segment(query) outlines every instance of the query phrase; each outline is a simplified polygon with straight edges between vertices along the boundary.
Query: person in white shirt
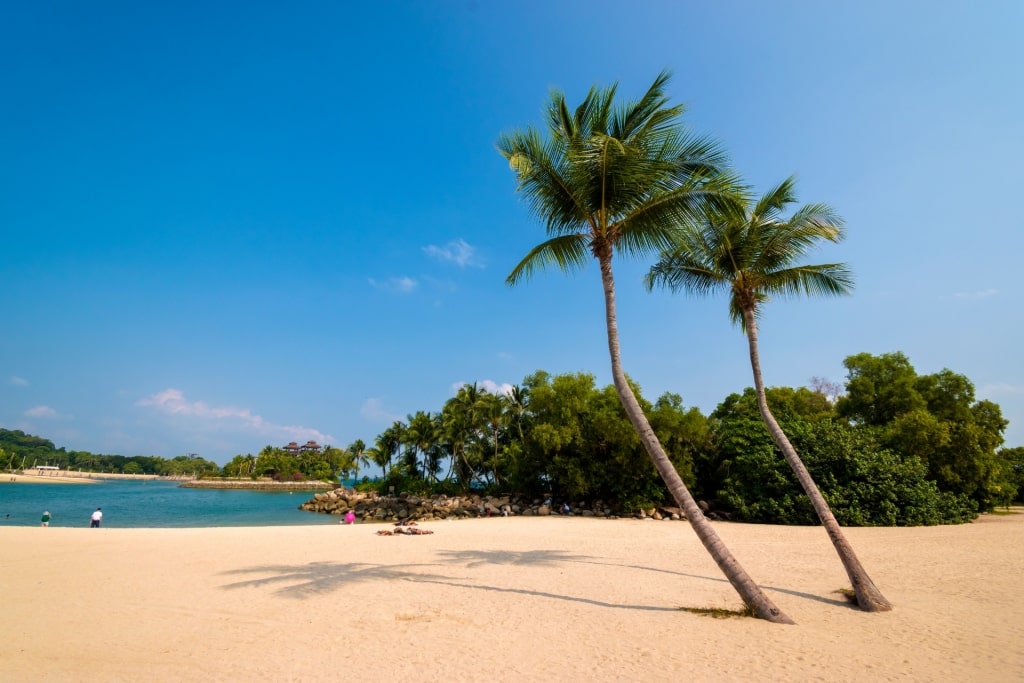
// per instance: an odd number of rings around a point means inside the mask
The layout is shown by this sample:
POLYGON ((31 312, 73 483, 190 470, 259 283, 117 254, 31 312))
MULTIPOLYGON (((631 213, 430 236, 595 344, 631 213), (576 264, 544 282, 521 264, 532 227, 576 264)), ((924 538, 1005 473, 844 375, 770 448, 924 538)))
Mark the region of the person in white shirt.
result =
POLYGON ((91 528, 98 528, 100 527, 103 515, 101 508, 98 507, 91 517, 91 528))

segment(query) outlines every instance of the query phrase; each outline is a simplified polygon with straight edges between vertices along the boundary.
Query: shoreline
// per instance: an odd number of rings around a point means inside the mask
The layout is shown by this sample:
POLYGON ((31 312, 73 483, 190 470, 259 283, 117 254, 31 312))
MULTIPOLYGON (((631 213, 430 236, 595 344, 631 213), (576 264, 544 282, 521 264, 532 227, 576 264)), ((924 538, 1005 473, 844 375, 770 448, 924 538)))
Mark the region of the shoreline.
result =
POLYGON ((0 477, 0 483, 21 483, 84 484, 95 483, 99 480, 146 480, 187 481, 187 479, 175 477, 165 477, 158 475, 105 473, 59 470, 42 470, 31 468, 18 473, 4 472, 0 477))
POLYGON ((823 528, 712 523, 751 575, 798 624, 785 627, 750 618, 717 619, 680 611, 683 607, 737 609, 740 601, 686 524, 624 519, 521 517, 420 523, 432 535, 381 537, 376 524, 155 529, 0 527, 7 622, 16 625, 0 643, 0 674, 17 681, 135 681, 205 680, 326 681, 345 678, 516 681, 549 679, 608 681, 644 680, 747 681, 982 680, 998 682, 1024 679, 1024 626, 1018 621, 1024 602, 1018 588, 1024 509, 955 526, 843 528, 860 558, 895 610, 869 615, 849 606, 836 591, 849 583, 823 528))

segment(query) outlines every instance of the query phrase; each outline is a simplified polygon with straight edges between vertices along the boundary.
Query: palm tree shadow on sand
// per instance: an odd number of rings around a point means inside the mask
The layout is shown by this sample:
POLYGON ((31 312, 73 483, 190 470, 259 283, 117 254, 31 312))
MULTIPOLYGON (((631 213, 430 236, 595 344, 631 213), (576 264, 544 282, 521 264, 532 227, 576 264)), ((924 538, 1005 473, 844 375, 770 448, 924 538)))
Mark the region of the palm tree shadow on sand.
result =
MULTIPOLYGON (((568 553, 556 550, 526 551, 527 552, 466 550, 464 551, 441 551, 439 555, 469 567, 473 567, 491 564, 520 566, 529 565, 550 565, 562 562, 615 566, 643 571, 660 573, 683 577, 699 579, 721 583, 727 582, 727 579, 693 574, 638 565, 615 562, 603 562, 598 558, 568 553)), ((763 588, 784 594, 833 605, 855 609, 857 607, 845 599, 835 599, 775 586, 763 586, 763 588)))
MULTIPOLYGON (((635 565, 630 565, 612 562, 599 562, 591 560, 579 560, 584 563, 612 566, 616 566, 644 571, 662 573, 682 577, 700 579, 720 583, 726 583, 728 579, 693 574, 682 572, 635 565)), ((781 587, 764 585, 763 588, 769 590, 801 598, 832 605, 850 608, 856 610, 856 605, 845 599, 834 599, 781 587)))
POLYGON ((262 565, 225 571, 220 574, 230 576, 263 575, 259 577, 232 582, 221 587, 227 590, 280 586, 273 592, 284 597, 300 599, 320 596, 340 590, 348 585, 369 581, 411 581, 426 580, 441 581, 453 578, 437 574, 424 573, 417 568, 432 566, 419 564, 403 565, 390 565, 358 563, 312 562, 307 564, 291 565, 262 565))
MULTIPOLYGON (((439 551, 439 564, 390 565, 362 563, 314 562, 303 564, 268 564, 223 571, 222 576, 251 577, 226 584, 221 587, 227 590, 250 588, 276 587, 274 594, 293 599, 314 598, 342 590, 347 586, 369 581, 427 583, 466 589, 511 594, 588 604, 606 608, 651 611, 679 611, 680 607, 613 603, 586 597, 534 590, 467 582, 467 578, 425 570, 443 565, 463 567, 469 569, 490 565, 517 567, 540 567, 564 564, 596 564, 718 582, 726 579, 614 562, 604 562, 597 558, 556 550, 512 551, 439 551)), ((832 605, 849 606, 847 602, 782 588, 765 586, 771 590, 832 605)))

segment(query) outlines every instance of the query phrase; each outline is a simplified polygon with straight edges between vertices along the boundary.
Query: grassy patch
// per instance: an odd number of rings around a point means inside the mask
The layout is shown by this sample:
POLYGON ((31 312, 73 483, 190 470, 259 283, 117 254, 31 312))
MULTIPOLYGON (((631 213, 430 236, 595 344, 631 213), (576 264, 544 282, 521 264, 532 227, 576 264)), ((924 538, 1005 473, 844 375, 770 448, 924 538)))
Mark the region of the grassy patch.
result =
POLYGON ((834 592, 841 595, 850 603, 854 605, 859 605, 856 595, 855 591, 851 588, 842 588, 835 591, 834 592))
POLYGON ((753 617, 754 615, 753 609, 745 605, 742 609, 736 610, 721 608, 679 607, 680 610, 701 616, 708 616, 718 619, 732 618, 753 617))

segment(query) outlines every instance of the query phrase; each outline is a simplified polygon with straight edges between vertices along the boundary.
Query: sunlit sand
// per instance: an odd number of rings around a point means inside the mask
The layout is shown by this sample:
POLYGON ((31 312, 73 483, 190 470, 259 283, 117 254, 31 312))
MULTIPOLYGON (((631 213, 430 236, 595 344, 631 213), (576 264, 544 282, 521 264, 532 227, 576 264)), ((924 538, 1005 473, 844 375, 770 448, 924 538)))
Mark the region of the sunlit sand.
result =
POLYGON ((512 518, 425 523, 433 535, 378 537, 375 525, 197 529, 0 528, 4 636, 0 640, 0 679, 14 681, 335 681, 339 680, 482 681, 859 681, 1024 681, 1024 598, 1020 590, 1024 512, 986 516, 969 526, 848 529, 848 537, 895 611, 870 615, 851 608, 837 591, 849 583, 822 529, 716 523, 719 532, 751 574, 798 625, 780 626, 749 618, 714 618, 681 611, 682 607, 738 609, 739 601, 685 522, 548 518, 512 518))

